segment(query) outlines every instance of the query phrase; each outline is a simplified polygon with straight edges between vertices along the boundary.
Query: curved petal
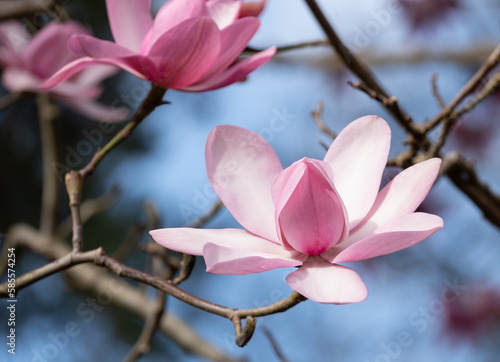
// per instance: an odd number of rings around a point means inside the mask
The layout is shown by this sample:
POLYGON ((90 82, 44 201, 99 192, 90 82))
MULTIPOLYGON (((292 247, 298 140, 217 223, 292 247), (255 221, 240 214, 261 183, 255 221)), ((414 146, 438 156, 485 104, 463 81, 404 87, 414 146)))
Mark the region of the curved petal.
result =
POLYGON ((153 21, 150 11, 150 0, 127 0, 125 5, 123 0, 107 0, 106 2, 109 21, 113 36, 116 43, 135 52, 139 52, 143 40, 146 35, 153 25, 153 21))
POLYGON ((22 91, 30 92, 34 92, 38 91, 38 87, 42 81, 30 72, 23 69, 16 68, 12 67, 7 67, 9 68, 4 69, 2 75, 2 83, 5 88, 12 92, 24 92, 22 91))
POLYGON ((260 15, 260 14, 263 10, 266 4, 266 0, 261 0, 259 1, 253 1, 242 4, 239 17, 241 17, 240 18, 252 16, 250 17, 256 17, 260 15))
POLYGON ((338 242, 345 233, 347 226, 347 220, 344 214, 344 207, 333 185, 321 168, 321 161, 304 159, 295 163, 278 175, 272 189, 273 197, 276 207, 276 222, 279 227, 281 239, 284 245, 288 244, 296 250, 309 255, 319 255, 338 242))
POLYGON ((128 108, 124 107, 114 107, 105 105, 92 100, 84 100, 76 98, 65 98, 60 99, 65 103, 71 108, 92 120, 108 123, 120 122, 125 120, 128 116, 129 112, 128 108))
POLYGON ((198 82, 203 82, 220 73, 234 62, 245 48, 253 36, 257 31, 260 25, 260 20, 253 18, 244 19, 238 20, 221 31, 221 51, 218 57, 212 66, 203 76, 198 82))
POLYGON ((279 245, 272 243, 265 239, 260 238, 248 233, 244 240, 243 238, 238 239, 238 243, 233 243, 234 246, 223 246, 209 243, 204 246, 203 250, 203 254, 207 267, 207 271, 216 274, 243 275, 245 274, 258 273, 278 268, 291 267, 301 265, 303 261, 307 259, 306 255, 295 252, 294 253, 286 251, 279 245))
POLYGON ((30 36, 25 29, 22 23, 16 20, 11 20, 0 23, 0 65, 5 67, 8 66, 22 66, 24 63, 24 59, 22 59, 22 54, 27 45, 29 44, 30 36))
POLYGON ((379 190, 382 174, 386 164, 390 146, 391 131, 387 123, 382 119, 376 116, 365 116, 352 122, 339 134, 330 147, 324 159, 332 168, 335 186, 343 201, 347 210, 351 230, 362 220, 371 208, 379 190))
POLYGON ((276 47, 272 47, 268 49, 253 55, 237 63, 221 73, 203 82, 181 89, 181 90, 191 92, 200 92, 218 89, 244 79, 252 72, 269 61, 276 52, 276 47))
MULTIPOLYGON (((182 228, 166 228, 162 229, 151 230, 149 233, 156 242, 168 249, 187 254, 200 256, 203 255, 203 249, 206 244, 212 244, 229 248, 245 248, 257 251, 264 243, 269 244, 274 244, 270 242, 241 229, 204 229, 182 228)), ((263 251, 269 251, 269 249, 264 248, 263 251)), ((277 244, 275 248, 281 248, 277 244)))
POLYGON ((260 136, 252 132, 239 127, 226 125, 216 127, 208 137, 206 147, 206 165, 208 178, 212 187, 238 222, 251 232, 269 240, 279 243, 274 220, 274 205, 272 200, 271 189, 274 179, 283 169, 277 155, 268 143, 260 136))
POLYGON ((136 53, 122 46, 110 41, 102 40, 88 35, 76 34, 68 40, 68 48, 75 54, 83 57, 87 56, 92 57, 97 59, 102 58, 123 58, 137 55, 136 53))
POLYGON ((147 79, 145 75, 142 74, 141 69, 142 56, 137 55, 137 56, 119 59, 109 58, 102 58, 98 59, 90 57, 84 57, 76 60, 66 65, 42 84, 41 83, 40 88, 49 88, 58 85, 77 73, 93 65, 100 64, 116 66, 142 79, 147 79))
POLYGON ((310 257, 305 262, 298 270, 288 275, 286 279, 289 285, 298 292, 309 299, 320 303, 331 304, 339 304, 356 303, 365 300, 368 294, 367 288, 358 274, 353 269, 338 265, 333 265, 318 257, 310 257))
POLYGON ((205 72, 210 68, 218 56, 220 51, 221 42, 220 33, 215 23, 209 17, 200 17, 202 18, 189 19, 173 28, 158 39, 151 47, 146 56, 146 64, 144 68, 145 73, 148 79, 165 88, 178 89, 189 85, 195 82, 202 77, 205 72))
POLYGON ((76 22, 71 21, 64 24, 52 22, 38 32, 33 38, 25 49, 24 56, 27 67, 33 71, 38 76, 42 78, 46 78, 50 76, 65 65, 77 57, 67 49, 68 41, 73 34, 89 34, 88 30, 76 22))
POLYGON ((169 0, 160 8, 154 20, 154 23, 141 48, 141 53, 147 53, 152 45, 167 32, 183 22, 191 18, 195 18, 209 15, 205 4, 205 0, 169 0))
POLYGON ((356 233, 351 236, 343 243, 335 246, 322 255, 326 259, 332 262, 337 263, 362 260, 395 252, 411 246, 425 239, 444 226, 441 218, 435 215, 423 213, 414 213, 396 218, 392 220, 376 230, 371 234, 362 239, 357 238, 356 233))
POLYGON ((99 86, 103 80, 107 78, 115 75, 118 73, 119 69, 113 66, 103 65, 94 65, 94 66, 87 68, 79 73, 75 80, 79 84, 83 86, 99 86))
POLYGON ((241 0, 208 0, 206 4, 209 16, 215 21, 219 29, 223 29, 233 23, 238 17, 240 12, 241 4, 241 0))
MULTIPOLYGON (((3 71, 2 82, 5 87, 11 91, 18 92, 41 92, 39 86, 43 80, 37 77, 32 73, 26 70, 12 67, 9 67, 3 71)), ((103 92, 100 86, 82 86, 74 82, 66 82, 46 91, 56 96, 69 97, 77 97, 80 99, 92 99, 97 97, 103 92)))
POLYGON ((439 171, 441 163, 440 158, 433 158, 412 166, 404 170, 400 173, 379 192, 372 208, 363 221, 352 232, 356 234, 358 240, 369 234, 379 227, 384 225, 392 219, 405 215, 413 213, 426 197, 435 181, 439 171))

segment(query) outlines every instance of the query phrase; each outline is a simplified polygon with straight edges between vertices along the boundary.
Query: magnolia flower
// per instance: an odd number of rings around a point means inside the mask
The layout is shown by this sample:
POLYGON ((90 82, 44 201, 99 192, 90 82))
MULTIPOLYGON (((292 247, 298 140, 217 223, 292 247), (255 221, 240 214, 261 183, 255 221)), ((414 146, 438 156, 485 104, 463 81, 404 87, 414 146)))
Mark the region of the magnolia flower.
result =
MULTIPOLYGON (((166 89, 175 89, 193 92, 207 91, 223 87, 245 78, 248 74, 268 61, 276 53, 273 47, 240 61, 236 60, 260 26, 260 20, 251 16, 240 18, 240 16, 252 13, 252 8, 245 7, 241 13, 242 0, 170 0, 161 7, 154 21, 150 14, 150 0, 107 0, 108 15, 115 43, 98 39, 85 35, 74 35, 68 43, 70 50, 82 57, 65 66, 42 86, 49 87, 59 84, 81 70, 92 64, 109 64, 125 70, 142 79, 148 80, 166 89)), ((254 12, 258 14, 258 9, 253 8, 254 12)))
POLYGON ((88 30, 77 23, 70 21, 65 24, 51 23, 36 33, 32 40, 20 21, 10 21, 0 25, 0 66, 3 67, 2 83, 5 88, 13 92, 46 92, 89 118, 102 121, 116 121, 123 120, 127 115, 127 110, 123 108, 111 108, 95 102, 102 92, 101 81, 117 72, 110 66, 90 67, 65 83, 49 90, 41 90, 37 87, 67 63, 77 58, 74 54, 68 52, 66 45, 70 37, 75 33, 88 34, 88 30))
POLYGON ((323 303, 343 304, 363 301, 367 295, 367 290, 359 275, 353 270, 337 263, 361 260, 391 253, 408 247, 425 239, 444 225, 438 216, 415 211, 430 190, 437 176, 441 161, 436 158, 417 164, 401 172, 379 192, 381 177, 386 164, 390 145, 390 128, 384 120, 375 116, 366 116, 354 121, 341 132, 332 144, 323 161, 303 158, 284 170, 275 152, 263 138, 253 132, 234 126, 219 126, 209 135, 206 147, 206 166, 210 184, 231 213, 246 230, 234 229, 213 230, 178 228, 154 230, 150 232, 155 241, 167 248, 184 253, 204 256, 208 272, 219 274, 248 274, 284 267, 301 266, 285 278, 288 284, 299 293, 312 300, 323 303))

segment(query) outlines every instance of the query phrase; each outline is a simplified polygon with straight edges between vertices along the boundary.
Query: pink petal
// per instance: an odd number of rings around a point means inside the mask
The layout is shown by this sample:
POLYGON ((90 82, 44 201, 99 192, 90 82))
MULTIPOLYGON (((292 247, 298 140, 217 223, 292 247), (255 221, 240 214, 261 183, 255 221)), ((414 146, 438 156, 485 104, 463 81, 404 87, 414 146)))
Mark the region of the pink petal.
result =
POLYGON ((376 230, 371 234, 361 240, 357 239, 355 234, 349 237, 345 242, 334 247, 330 250, 322 255, 328 260, 335 263, 347 262, 367 259, 382 255, 389 254, 407 248, 425 239, 444 226, 441 218, 435 215, 423 213, 414 213, 407 215, 401 216, 390 221, 376 230))
POLYGON ((208 0, 206 3, 209 15, 216 23, 219 29, 223 29, 231 24, 237 19, 240 12, 241 4, 241 0, 208 0))
POLYGON ((35 35, 26 48, 24 54, 24 58, 26 62, 26 66, 41 78, 47 78, 53 74, 62 67, 77 57, 67 49, 68 41, 73 34, 87 34, 88 30, 82 26, 72 21, 64 24, 53 22, 43 28, 35 35))
POLYGON ((4 67, 11 65, 21 67, 24 65, 24 61, 21 56, 22 53, 28 44, 29 44, 30 38, 23 25, 20 21, 15 20, 11 20, 0 23, 0 65, 4 67))
POLYGON ((221 247, 254 251, 254 252, 273 253, 279 255, 290 256, 290 253, 283 252, 280 246, 261 238, 241 229, 204 229, 182 228, 164 228, 150 231, 150 234, 155 241, 168 249, 192 255, 203 255, 205 245, 212 244, 221 247))
MULTIPOLYGON (((24 91, 33 92, 40 92, 39 86, 43 80, 35 76, 32 72, 19 68, 9 67, 3 71, 2 82, 6 88, 11 91, 20 92, 24 91)), ((56 96, 77 97, 80 99, 92 99, 97 97, 103 92, 100 86, 82 86, 74 82, 66 82, 46 91, 56 96)))
POLYGON ((68 48, 75 54, 83 57, 87 56, 95 58, 123 58, 135 56, 138 54, 122 46, 112 42, 103 40, 88 35, 76 34, 68 40, 68 48))
POLYGON ((126 107, 114 107, 101 104, 92 100, 84 100, 76 98, 65 98, 61 100, 71 108, 89 118, 96 121, 108 123, 112 123, 124 121, 128 117, 129 111, 126 107))
POLYGON ((260 25, 259 19, 250 18, 244 19, 238 20, 221 31, 221 52, 212 66, 203 76, 198 82, 200 83, 208 80, 215 75, 220 73, 232 64, 246 47, 248 43, 257 31, 260 25))
POLYGON ((362 220, 371 208, 379 190, 382 173, 385 167, 389 151, 391 131, 386 122, 377 116, 365 116, 352 122, 339 134, 330 147, 324 159, 332 168, 335 186, 343 201, 347 210, 351 231, 362 220))
MULTIPOLYGON (((333 185, 322 169, 321 161, 304 159, 295 163, 278 175, 272 189, 273 196, 276 208, 276 222, 280 231, 280 236, 284 245, 288 244, 296 250, 309 255, 319 255, 338 242, 345 233, 347 226, 347 221, 344 214, 344 207, 333 185)), ((328 163, 323 165, 328 167, 328 163)))
POLYGON ((379 192, 372 208, 361 223, 352 232, 356 233, 358 240, 369 234, 382 225, 397 217, 413 213, 422 202, 428 194, 438 174, 440 168, 441 160, 437 158, 433 158, 412 166, 406 169, 400 173, 379 192))
POLYGON ((119 59, 109 58, 103 58, 97 59, 89 57, 80 58, 68 64, 62 68, 55 74, 43 83, 39 88, 48 88, 53 87, 63 82, 74 75, 90 66, 98 64, 112 65, 120 68, 142 79, 148 79, 140 72, 142 57, 138 55, 133 57, 119 59))
POLYGON ((333 265, 318 257, 310 257, 305 262, 298 270, 288 275, 286 279, 289 285, 298 292, 309 299, 320 303, 331 304, 339 304, 356 303, 365 300, 368 294, 367 288, 358 274, 353 269, 338 265, 333 265))
POLYGON ((153 25, 153 21, 150 11, 150 0, 126 0, 126 4, 121 0, 107 0, 106 2, 109 20, 113 36, 116 43, 135 52, 139 52, 143 40, 146 35, 153 25))
POLYGON ((94 66, 87 68, 79 73, 75 81, 79 84, 83 86, 93 86, 100 85, 103 80, 116 74, 119 71, 116 67, 104 65, 94 65, 94 66))
POLYGON ((248 233, 247 237, 238 239, 231 247, 218 245, 209 243, 204 246, 203 253, 208 272, 219 274, 241 275, 262 272, 278 268, 299 266, 308 256, 295 252, 293 253, 286 251, 279 245, 272 243, 265 239, 260 238, 248 233))
POLYGON ((218 56, 220 51, 221 41, 220 33, 215 23, 210 18, 202 17, 201 18, 189 19, 173 28, 161 36, 151 47, 146 57, 147 63, 144 69, 145 73, 150 80, 163 87, 177 89, 187 86, 197 81, 212 65, 218 56))
POLYGON ((25 91, 30 92, 30 91, 34 92, 38 91, 38 87, 41 82, 41 80, 30 72, 23 69, 13 67, 9 67, 4 69, 2 75, 2 83, 6 89, 12 92, 21 92, 25 91))
POLYGON ((241 225, 251 232, 266 239, 279 243, 274 220, 274 206, 271 193, 271 187, 275 177, 283 170, 280 162, 276 154, 269 144, 260 136, 252 132, 239 127, 229 126, 217 126, 208 137, 206 147, 206 162, 207 174, 211 185, 231 213, 241 225))
POLYGON ((221 88, 246 78, 248 74, 268 62, 276 52, 276 47, 272 47, 268 49, 253 55, 237 63, 218 75, 205 81, 182 89, 183 91, 194 92, 199 92, 213 90, 221 88))
POLYGON ((247 17, 256 17, 260 15, 264 8, 266 3, 266 0, 262 0, 260 1, 253 1, 242 4, 240 12, 240 18, 247 17))
POLYGON ((147 36, 147 41, 141 46, 141 53, 143 54, 147 53, 152 45, 167 32, 183 22, 191 18, 195 18, 209 15, 205 4, 205 0, 169 0, 162 6, 155 17, 153 26, 150 32, 147 36))

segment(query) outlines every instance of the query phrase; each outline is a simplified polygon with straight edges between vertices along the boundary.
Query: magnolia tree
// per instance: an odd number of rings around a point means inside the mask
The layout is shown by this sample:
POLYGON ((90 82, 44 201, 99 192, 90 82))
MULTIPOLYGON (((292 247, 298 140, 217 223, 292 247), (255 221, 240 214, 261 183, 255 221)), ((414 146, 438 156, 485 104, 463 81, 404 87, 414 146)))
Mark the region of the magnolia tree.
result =
MULTIPOLYGON (((460 3, 394 1, 387 5, 395 11, 378 11, 363 29, 357 28, 352 46, 344 42, 327 16, 315 0, 303 1, 310 11, 301 15, 314 18, 327 39, 259 50, 248 45, 261 26, 260 14, 273 2, 230 0, 168 0, 152 10, 150 0, 105 0, 112 41, 94 37, 89 28, 70 18, 74 3, 55 1, 0 1, 0 62, 5 93, 1 106, 7 110, 23 104, 37 107, 42 165, 32 177, 42 179, 39 224, 24 219, 5 222, 1 266, 4 282, 0 286, 0 295, 6 299, 4 354, 14 359, 25 347, 16 341, 33 322, 24 321, 21 328, 23 293, 54 274, 65 274, 70 287, 89 296, 94 314, 107 303, 140 318, 143 329, 127 355, 110 354, 114 359, 135 360, 148 353, 156 331, 160 331, 189 354, 216 361, 230 361, 235 357, 199 337, 194 327, 167 308, 167 300, 174 299, 220 318, 212 320, 234 326, 233 343, 244 348, 267 316, 283 312, 283 319, 305 303, 327 304, 324 314, 340 305, 363 302, 373 311, 363 276, 371 270, 352 263, 400 251, 421 242, 438 231, 442 238, 460 238, 456 231, 448 231, 439 214, 444 208, 421 205, 438 178, 460 194, 463 205, 473 205, 497 234, 500 226, 500 197, 493 192, 464 153, 446 151, 445 145, 456 134, 464 139, 479 136, 464 128, 468 114, 482 101, 494 95, 499 86, 500 47, 491 46, 474 52, 475 73, 447 104, 439 93, 435 75, 432 79, 432 92, 441 109, 433 115, 426 109, 422 118, 412 117, 393 94, 386 90, 365 62, 371 56, 361 49, 398 12, 416 29, 446 18, 460 3), (86 184, 97 177, 106 178, 114 152, 140 125, 169 103, 166 91, 200 93, 238 85, 244 81, 259 89, 257 73, 274 62, 273 57, 279 52, 282 62, 295 56, 289 50, 320 47, 333 50, 326 59, 335 65, 338 78, 349 78, 344 92, 365 93, 364 103, 377 102, 387 122, 378 115, 362 114, 343 128, 322 119, 323 104, 311 113, 318 131, 329 137, 320 157, 312 158, 306 153, 284 165, 264 134, 232 124, 214 123, 207 139, 193 141, 205 144, 206 176, 217 200, 198 220, 179 228, 160 221, 161 213, 154 207, 155 193, 148 194, 145 223, 133 227, 117 252, 111 255, 104 230, 96 229, 92 238, 85 232, 87 220, 112 205, 118 194, 115 190, 95 200, 85 196, 86 184), (203 272, 192 273, 197 256, 202 256, 208 273, 240 276, 283 268, 290 294, 263 305, 237 308, 228 294, 222 293, 215 303, 198 294, 193 279, 203 278, 203 272), (97 146, 92 157, 81 157, 58 126, 62 106, 69 114, 100 122, 96 132, 85 131, 97 146), (105 80, 122 70, 150 85, 137 107, 99 99, 111 83, 105 80), (205 228, 224 207, 241 226, 234 228, 234 221, 205 228), (404 146, 390 154, 391 133, 405 136, 404 146), (43 265, 19 259, 22 254, 44 256, 43 265), (78 156, 87 163, 70 165, 60 160, 78 156), (103 290, 114 289, 112 298, 102 296, 103 290), (91 297, 98 295, 100 306, 91 297)), ((446 315, 446 329, 469 331, 480 323, 499 319, 499 293, 490 285, 452 303, 466 288, 455 279, 467 272, 468 265, 456 270, 441 295, 440 314, 446 315), (469 316, 467 307, 477 313, 469 316)), ((49 343, 28 352, 29 361, 55 360, 73 337, 82 333, 77 323, 64 323, 64 333, 49 333, 49 343)), ((392 343, 381 343, 381 352, 364 360, 391 361, 399 357, 403 348, 412 343, 411 335, 403 330, 392 343)), ((279 360, 295 359, 292 346, 276 342, 271 323, 261 327, 279 360)), ((418 327, 432 320, 409 316, 410 324, 418 327)), ((292 331, 308 343, 302 326, 295 322, 292 331)), ((242 102, 259 103, 257 94, 244 94, 242 102)), ((182 186, 187 181, 172 173, 164 175, 182 186)), ((368 262, 372 269, 387 261, 387 257, 368 262)), ((184 127, 183 121, 169 120, 177 131, 184 127)), ((251 114, 235 114, 231 119, 252 118, 251 114)), ((198 118, 210 124, 201 110, 195 112, 198 118)), ((422 267, 438 257, 427 255, 422 267)), ((77 306, 78 315, 92 313, 77 306)), ((369 283, 374 294, 381 285, 369 283)), ((343 333, 358 334, 352 326, 343 333)), ((194 93, 188 101, 197 103, 194 93)), ((136 182, 149 177, 144 173, 136 182)), ((2 176, 9 179, 9 169, 2 176)))

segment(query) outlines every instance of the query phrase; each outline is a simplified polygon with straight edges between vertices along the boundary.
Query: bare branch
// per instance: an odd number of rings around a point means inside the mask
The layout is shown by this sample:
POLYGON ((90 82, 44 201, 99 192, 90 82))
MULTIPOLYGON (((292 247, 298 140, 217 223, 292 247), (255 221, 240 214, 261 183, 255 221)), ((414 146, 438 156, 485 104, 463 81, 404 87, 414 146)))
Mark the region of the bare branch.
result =
POLYGON ((263 333, 265 334, 271 345, 276 355, 281 362, 290 362, 290 360, 284 355, 279 346, 276 340, 270 330, 266 326, 262 326, 261 328, 263 333))
POLYGON ((432 91, 435 99, 436 99, 436 101, 441 108, 444 108, 446 105, 438 90, 437 81, 437 77, 438 77, 437 73, 434 73, 431 78, 432 91))
POLYGON ((500 45, 498 45, 474 75, 453 99, 449 104, 445 107, 434 117, 426 122, 424 127, 426 132, 430 131, 440 123, 446 120, 449 116, 462 101, 475 90, 491 70, 499 64, 500 60, 500 45))
POLYGON ((42 190, 42 199, 40 217, 40 228, 41 232, 51 235, 54 231, 58 218, 60 194, 60 184, 55 173, 51 167, 52 164, 59 161, 57 146, 58 144, 54 128, 54 124, 59 114, 57 107, 51 101, 47 94, 41 93, 36 96, 37 106, 40 128, 42 155, 42 170, 43 175, 42 190))
MULTIPOLYGON (((106 291, 110 292, 113 297, 109 303, 127 312, 146 320, 148 315, 147 311, 153 309, 153 303, 137 288, 132 286, 121 279, 114 277, 105 269, 97 267, 92 264, 79 264, 76 268, 66 269, 66 275, 71 286, 75 289, 93 295, 106 291)), ((173 314, 169 313, 161 318, 159 329, 169 338, 187 352, 201 356, 206 359, 218 362, 235 362, 236 360, 220 352, 197 335, 190 326, 173 314)), ((10 228, 7 234, 7 240, 11 247, 25 246, 35 253, 51 259, 60 259, 72 251, 61 238, 54 237, 50 238, 40 233, 32 227, 26 224, 17 224, 10 228)), ((8 259, 4 258, 0 262, 8 259)))
POLYGON ((324 112, 324 107, 323 102, 319 102, 317 106, 317 109, 311 112, 311 115, 317 126, 320 130, 322 132, 332 139, 332 141, 336 138, 336 134, 325 124, 322 118, 323 110, 324 112))
POLYGON ((84 168, 79 171, 80 175, 84 178, 93 173, 98 165, 107 154, 122 142, 127 139, 139 124, 160 105, 168 103, 163 101, 163 97, 167 90, 152 83, 150 91, 143 101, 134 115, 127 125, 123 128, 101 149, 97 152, 89 163, 84 168))

